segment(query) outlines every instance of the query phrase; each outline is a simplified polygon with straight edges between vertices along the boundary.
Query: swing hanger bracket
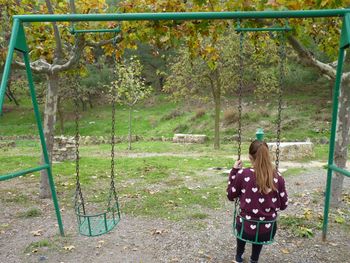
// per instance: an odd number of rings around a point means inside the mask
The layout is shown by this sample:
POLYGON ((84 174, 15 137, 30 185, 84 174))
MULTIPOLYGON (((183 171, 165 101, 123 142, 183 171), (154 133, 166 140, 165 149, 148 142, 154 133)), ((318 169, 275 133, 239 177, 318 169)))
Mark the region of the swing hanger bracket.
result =
POLYGON ((286 24, 282 27, 260 27, 262 28, 246 27, 248 28, 241 27, 241 23, 239 19, 237 22, 237 28, 234 30, 237 32, 281 32, 286 31, 284 32, 292 31, 293 29, 293 28, 289 26, 288 20, 286 18, 285 23, 286 24))
POLYGON ((83 33, 116 33, 116 34, 121 32, 122 31, 120 27, 108 29, 75 29, 73 26, 69 28, 69 32, 73 35, 83 33))

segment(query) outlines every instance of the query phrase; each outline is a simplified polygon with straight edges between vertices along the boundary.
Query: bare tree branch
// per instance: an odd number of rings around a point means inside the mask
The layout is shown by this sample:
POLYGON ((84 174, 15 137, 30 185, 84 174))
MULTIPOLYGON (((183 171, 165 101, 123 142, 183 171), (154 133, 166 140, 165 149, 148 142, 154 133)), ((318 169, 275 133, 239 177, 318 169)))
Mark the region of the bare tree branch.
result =
MULTIPOLYGON (((55 60, 59 60, 58 61, 63 58, 64 54, 63 50, 62 43, 60 35, 56 22, 52 22, 54 33, 55 40, 56 44, 54 60, 54 64, 58 62, 55 60)), ((45 0, 46 4, 47 7, 50 14, 54 14, 53 8, 50 0, 45 0)))
POLYGON ((76 42, 71 52, 71 56, 69 58, 64 64, 60 64, 52 65, 50 69, 50 70, 52 73, 67 70, 73 67, 79 60, 83 52, 85 45, 85 40, 83 36, 79 36, 77 37, 76 38, 76 42))
POLYGON ((73 14, 77 13, 75 4, 75 0, 70 0, 69 2, 72 15, 73 14))
MULTIPOLYGON (((106 40, 104 40, 98 41, 100 42, 95 42, 88 40, 86 40, 86 46, 88 46, 98 48, 103 46, 108 45, 113 43, 114 38, 106 40)), ((116 38, 116 43, 120 43, 123 39, 123 37, 119 35, 116 38)))
MULTIPOLYGON (((36 73, 49 73, 51 65, 50 63, 43 59, 39 59, 31 63, 30 64, 31 70, 36 73)), ((19 61, 15 61, 12 65, 14 69, 25 69, 25 65, 24 63, 19 61)))
POLYGON ((314 55, 305 48, 294 36, 290 35, 287 37, 288 41, 294 49, 298 54, 301 61, 304 65, 309 66, 316 68, 324 74, 328 76, 333 79, 334 79, 336 74, 336 70, 330 65, 326 63, 324 63, 316 59, 314 55))

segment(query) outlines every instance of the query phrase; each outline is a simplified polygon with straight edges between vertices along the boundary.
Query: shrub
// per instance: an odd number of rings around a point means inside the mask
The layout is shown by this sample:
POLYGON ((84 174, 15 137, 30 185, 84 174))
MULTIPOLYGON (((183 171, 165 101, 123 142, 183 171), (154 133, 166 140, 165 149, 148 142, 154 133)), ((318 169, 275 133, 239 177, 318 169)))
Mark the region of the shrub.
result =
POLYGON ((262 107, 261 106, 258 110, 258 114, 262 117, 270 117, 271 114, 270 110, 262 107))
POLYGON ((189 128, 188 125, 184 124, 179 124, 173 131, 176 133, 182 133, 186 132, 189 128))
POLYGON ((205 108, 198 108, 197 110, 196 108, 195 114, 191 119, 191 121, 193 121, 199 118, 200 118, 206 114, 206 112, 205 108))
POLYGON ((152 128, 153 126, 153 128, 157 126, 158 122, 156 118, 152 116, 153 117, 149 117, 149 122, 151 126, 152 128))
POLYGON ((183 115, 185 113, 181 111, 180 111, 176 109, 166 115, 162 117, 161 121, 162 120, 170 120, 178 117, 183 115))
POLYGON ((224 125, 229 125, 234 123, 238 121, 239 117, 239 116, 238 112, 234 109, 231 108, 226 110, 225 109, 223 119, 224 125))

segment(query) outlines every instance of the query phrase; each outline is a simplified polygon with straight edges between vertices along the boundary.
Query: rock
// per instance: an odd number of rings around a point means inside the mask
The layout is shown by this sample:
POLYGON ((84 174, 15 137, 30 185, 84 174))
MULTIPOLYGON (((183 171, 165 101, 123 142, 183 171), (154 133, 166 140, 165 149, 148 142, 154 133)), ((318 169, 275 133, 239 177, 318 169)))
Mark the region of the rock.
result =
POLYGON ((329 139, 325 137, 322 137, 319 142, 321 144, 328 144, 329 143, 329 139))
POLYGON ((192 134, 174 134, 173 141, 175 143, 204 143, 206 142, 208 138, 206 135, 192 134))
MULTIPOLYGON (((307 157, 314 157, 315 153, 314 152, 314 146, 312 142, 284 142, 280 144, 280 160, 292 160, 301 159, 307 157)), ((275 160, 276 158, 276 143, 268 143, 272 159, 275 160)))

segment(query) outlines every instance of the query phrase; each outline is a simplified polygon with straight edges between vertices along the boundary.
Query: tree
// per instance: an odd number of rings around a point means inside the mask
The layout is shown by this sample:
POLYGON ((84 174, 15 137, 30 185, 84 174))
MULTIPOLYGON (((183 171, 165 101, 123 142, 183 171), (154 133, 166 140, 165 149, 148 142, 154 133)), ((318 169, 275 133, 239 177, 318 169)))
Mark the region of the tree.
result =
MULTIPOLYGON (((110 35, 99 36, 95 35, 79 35, 71 36, 68 31, 69 23, 59 23, 53 22, 51 27, 46 24, 40 23, 32 23, 26 30, 28 45, 31 52, 31 58, 35 61, 31 63, 31 68, 34 73, 38 73, 45 74, 47 79, 47 85, 46 99, 44 111, 44 133, 47 144, 48 152, 50 156, 53 148, 54 126, 55 128, 56 119, 59 85, 59 73, 70 70, 75 66, 81 57, 88 61, 94 61, 93 49, 102 47, 106 55, 111 55, 114 49, 111 47, 112 39, 110 35)), ((70 0, 68 4, 64 1, 58 1, 53 4, 50 0, 41 1, 27 0, 13 0, 7 1, 1 0, 0 4, 2 14, 1 31, 6 33, 0 35, 0 57, 5 57, 6 53, 6 44, 10 36, 9 23, 4 21, 9 21, 13 14, 38 13, 47 13, 52 14, 55 12, 64 14, 69 12, 74 13, 100 12, 105 12, 110 8, 106 5, 104 0, 95 1, 91 0, 81 2, 78 10, 76 9, 75 0, 70 0)), ((41 199, 51 196, 46 170, 41 170, 40 195, 41 199)), ((81 28, 87 28, 92 26, 89 23, 80 23, 81 28)), ((94 26, 101 27, 106 27, 105 23, 95 23, 94 26)), ((23 63, 16 61, 16 66, 21 68, 25 67, 23 63)), ((114 27, 116 23, 110 23, 107 27, 114 27)))
MULTIPOLYGON (((333 81, 335 77, 336 55, 338 53, 339 39, 339 30, 341 22, 339 18, 321 18, 317 19, 290 19, 289 23, 294 29, 287 38, 290 45, 297 53, 301 63, 307 66, 316 68, 321 73, 327 76, 333 81), (317 48, 325 54, 326 59, 317 58, 311 48, 316 45, 317 48)), ((270 0, 266 1, 254 0, 234 0, 225 1, 215 0, 195 0, 191 1, 169 0, 162 1, 144 0, 125 0, 122 4, 122 11, 127 12, 182 12, 187 10, 196 11, 232 11, 236 10, 243 11, 284 10, 284 9, 295 10, 322 9, 342 8, 348 5, 348 1, 319 0, 315 1, 303 0, 295 0, 291 1, 279 0, 270 0)), ((143 22, 133 23, 135 24, 127 23, 128 29, 134 29, 134 34, 128 37, 135 38, 139 36, 155 44, 168 45, 176 43, 178 39, 185 35, 191 36, 188 46, 192 51, 196 49, 197 37, 197 32, 205 32, 210 27, 212 23, 207 21, 190 21, 183 23, 169 21, 161 22, 143 22), (153 33, 150 40, 149 33, 153 33)), ((340 95, 337 134, 337 141, 335 151, 335 164, 341 168, 345 168, 348 154, 348 147, 350 136, 350 120, 349 116, 350 102, 350 97, 349 90, 345 88, 348 84, 350 80, 350 72, 345 72, 342 77, 341 96, 340 95)), ((332 185, 332 201, 333 205, 340 204, 344 176, 336 173, 332 185)), ((266 25, 272 21, 251 20, 249 24, 256 25, 266 25)))
MULTIPOLYGON (((160 1, 148 0, 125 0, 120 3, 119 11, 123 13, 142 12, 227 11, 266 10, 264 9, 282 10, 336 8, 341 8, 348 3, 347 1, 319 0, 315 1, 305 0, 295 0, 291 1, 275 0, 262 1, 258 0, 230 0, 226 1, 216 0, 195 0, 191 1, 177 0, 164 0, 160 1)), ((117 55, 121 55, 125 47, 135 48, 138 42, 145 42, 157 47, 170 47, 177 46, 184 42, 183 36, 187 36, 186 41, 192 56, 201 56, 197 51, 198 44, 198 35, 211 34, 214 39, 223 29, 227 28, 227 21, 197 21, 170 21, 133 21, 123 22, 124 40, 117 55)), ((302 63, 316 68, 334 80, 334 56, 337 52, 340 22, 338 18, 318 19, 316 24, 314 19, 305 20, 290 19, 290 25, 295 29, 288 38, 289 43, 298 53, 302 63), (313 41, 327 54, 329 59, 320 61, 310 50, 310 36, 314 37, 313 41)), ((83 37, 78 37, 74 40, 66 41, 68 49, 62 52, 66 45, 61 45, 58 40, 58 33, 63 33, 62 27, 52 24, 59 30, 54 30, 55 41, 48 37, 48 27, 44 24, 33 24, 30 28, 30 35, 34 36, 30 41, 30 45, 33 51, 32 55, 37 59, 41 56, 46 58, 46 62, 38 59, 36 63, 32 63, 33 69, 46 73, 49 79, 48 94, 55 98, 54 88, 57 78, 54 73, 69 69, 81 55, 81 46, 88 46, 88 53, 92 53, 94 47, 104 45, 108 40, 96 43, 96 37, 87 40, 83 37), (46 47, 53 47, 57 52, 47 52, 46 47), (65 61, 62 55, 67 53, 71 53, 65 61)), ((38 3, 32 0, 0 0, 2 15, 2 21, 9 21, 11 14, 17 14, 53 11, 47 1, 38 3)), ((344 168, 347 157, 347 147, 349 140, 349 135, 350 122, 347 114, 339 114, 337 134, 338 139, 335 154, 335 162, 339 167, 344 168)), ((102 0, 96 1, 83 1, 79 13, 103 11, 106 6, 102 0)), ((349 76, 348 72, 343 75, 342 95, 339 106, 339 112, 348 112, 349 96, 344 88, 348 81, 349 76)), ((333 201, 337 203, 340 198, 343 179, 343 175, 336 175, 333 186, 333 201)), ((68 9, 63 1, 57 1, 55 8, 56 12, 69 13, 68 9)), ((4 58, 4 43, 9 37, 0 35, 0 57, 4 58)), ((53 113, 56 107, 50 106, 51 111, 47 112, 50 117, 48 123, 54 123, 53 113)), ((1 32, 9 32, 7 22, 1 22, 1 32)), ((262 25, 262 20, 251 21, 252 24, 262 25)), ((75 14, 75 6, 71 0, 71 11, 75 14)), ((50 100, 48 105, 55 105, 55 100, 50 100)), ((106 48, 106 55, 112 54, 106 48)), ((119 2, 110 0, 110 4, 119 2)), ((82 26, 89 26, 86 22, 82 26)))
MULTIPOLYGON (((166 80, 164 90, 172 94, 175 99, 192 97, 206 100, 211 99, 215 106, 214 131, 215 129, 214 146, 217 150, 220 146, 220 117, 222 96, 233 93, 238 87, 240 70, 239 55, 239 36, 232 30, 226 30, 214 43, 210 37, 204 37, 199 41, 200 45, 197 50, 202 51, 202 56, 192 57, 187 47, 183 47, 176 57, 175 63, 172 63, 170 76, 166 80)), ((277 86, 277 80, 275 74, 270 69, 271 60, 276 60, 276 53, 275 46, 271 39, 265 40, 269 43, 257 51, 249 41, 249 36, 247 33, 242 55, 244 60, 244 73, 246 83, 249 81, 258 87, 257 93, 263 89, 265 96, 267 91, 275 91, 277 86), (260 66, 263 59, 265 66, 260 66), (253 73, 258 71, 259 74, 253 73)))
POLYGON ((129 59, 125 60, 122 62, 116 63, 115 72, 116 76, 116 80, 111 83, 112 96, 115 96, 116 101, 128 107, 129 113, 128 142, 129 140, 128 150, 131 150, 132 132, 131 130, 132 114, 133 109, 136 103, 150 95, 151 91, 151 87, 146 85, 143 77, 142 76, 142 66, 138 58, 133 56, 129 59))

